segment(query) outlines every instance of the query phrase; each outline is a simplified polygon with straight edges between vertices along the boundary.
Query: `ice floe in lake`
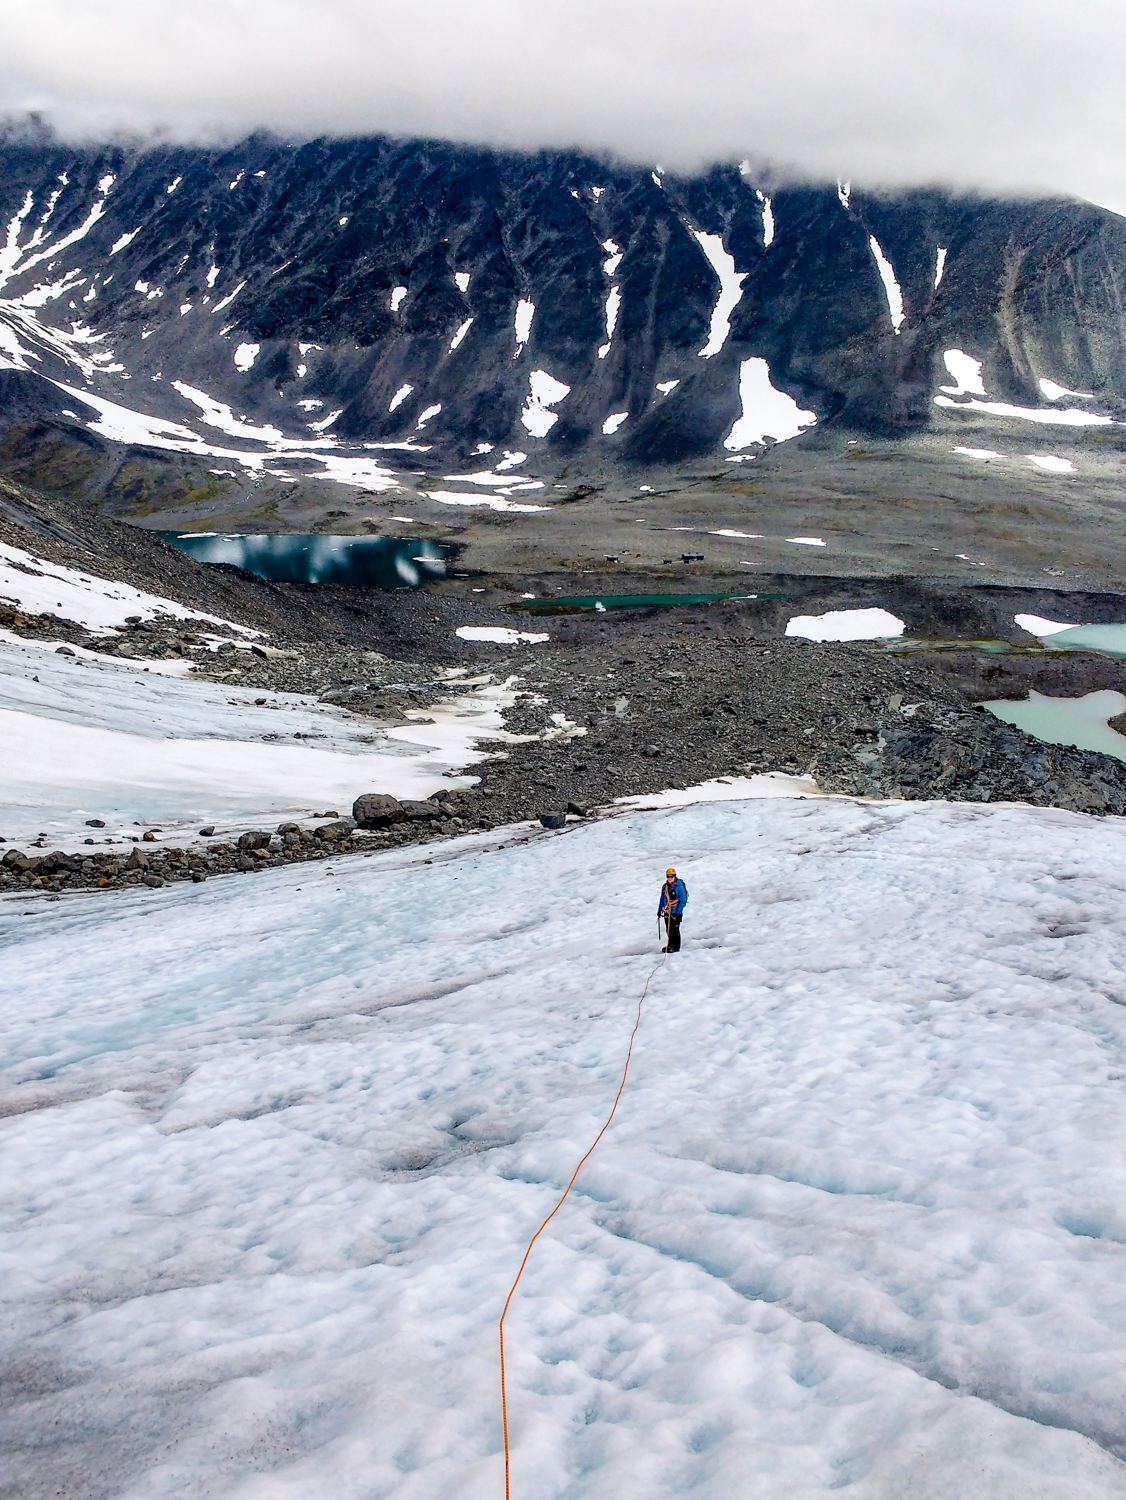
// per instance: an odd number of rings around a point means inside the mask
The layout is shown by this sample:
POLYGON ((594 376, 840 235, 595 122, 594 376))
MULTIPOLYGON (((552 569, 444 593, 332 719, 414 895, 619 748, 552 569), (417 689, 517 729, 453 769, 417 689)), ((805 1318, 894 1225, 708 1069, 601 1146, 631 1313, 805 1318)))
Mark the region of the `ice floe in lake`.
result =
POLYGON ((521 413, 520 422, 531 435, 543 438, 558 421, 558 414, 550 410, 568 395, 571 388, 542 370, 532 370, 529 379, 529 393, 521 413))
POLYGON ((642 986, 656 964, 656 886, 671 859, 690 887, 684 951, 653 977, 619 1114, 533 1253, 506 1323, 514 1496, 722 1496, 806 1500, 852 1491, 858 1500, 1119 1500, 1124 1465, 1106 1446, 1120 1430, 1126 1315, 1121 1293, 1123 1094, 1126 827, 1055 810, 787 797, 620 814, 555 836, 476 834, 451 843, 166 889, 0 903, 4 947, 2 1209, 6 1326, 26 1368, 65 1372, 20 1407, 20 1432, 46 1488, 72 1493, 73 1455, 114 1495, 487 1497, 503 1487, 495 1320, 530 1238, 610 1110, 642 986))
POLYGON ((874 236, 869 236, 869 246, 876 263, 884 289, 894 332, 898 335, 905 319, 905 310, 902 292, 891 264, 874 236))
POLYGON ((738 450, 763 442, 768 438, 778 442, 793 438, 818 421, 814 412, 801 410, 792 397, 772 386, 768 362, 758 356, 741 362, 739 387, 742 412, 724 441, 724 447, 729 450, 738 450))
POLYGON ((549 632, 526 632, 507 627, 479 626, 463 626, 456 629, 455 634, 460 638, 465 640, 498 644, 540 643, 549 639, 549 632))
POLYGON ((787 622, 785 636, 802 638, 817 642, 865 640, 897 637, 903 634, 905 622, 882 608, 859 609, 831 611, 819 616, 794 616, 787 622))
POLYGON ((233 361, 237 369, 243 373, 247 372, 254 364, 260 351, 260 345, 256 343, 240 343, 234 352, 233 361))
POLYGON ((736 271, 734 259, 724 246, 722 236, 692 229, 691 232, 707 258, 720 283, 720 291, 712 312, 708 340, 698 352, 701 358, 711 358, 724 347, 730 331, 730 319, 741 298, 744 276, 736 271))
POLYGON ((1071 460, 1053 455, 1026 455, 1029 461, 1040 469, 1053 473, 1076 473, 1075 465, 1071 460))

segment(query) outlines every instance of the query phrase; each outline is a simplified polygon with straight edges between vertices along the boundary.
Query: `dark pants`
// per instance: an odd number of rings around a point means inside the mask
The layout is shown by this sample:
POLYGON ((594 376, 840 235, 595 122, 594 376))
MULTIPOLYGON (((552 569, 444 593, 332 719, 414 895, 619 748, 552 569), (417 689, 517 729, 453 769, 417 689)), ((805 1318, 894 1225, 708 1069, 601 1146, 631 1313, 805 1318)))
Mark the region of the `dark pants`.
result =
POLYGON ((667 951, 672 952, 680 951, 681 945, 681 914, 672 914, 665 917, 667 933, 667 951))

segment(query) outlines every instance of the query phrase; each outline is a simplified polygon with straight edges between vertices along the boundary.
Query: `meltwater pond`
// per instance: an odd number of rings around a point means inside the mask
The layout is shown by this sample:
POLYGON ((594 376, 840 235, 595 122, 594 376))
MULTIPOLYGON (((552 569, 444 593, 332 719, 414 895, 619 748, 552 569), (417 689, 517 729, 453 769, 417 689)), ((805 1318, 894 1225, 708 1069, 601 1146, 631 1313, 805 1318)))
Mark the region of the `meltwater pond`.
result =
POLYGON ((1126 737, 1112 729, 1107 721, 1126 711, 1126 696, 1114 690, 1100 690, 1078 698, 1050 697, 1031 690, 1027 701, 993 700, 981 705, 1000 719, 1047 743, 1072 746, 1109 755, 1126 762, 1126 737))
POLYGON ((446 576, 451 547, 422 539, 309 534, 255 535, 161 532, 160 536, 204 563, 235 565, 270 582, 329 584, 388 589, 416 587, 430 579, 446 576))

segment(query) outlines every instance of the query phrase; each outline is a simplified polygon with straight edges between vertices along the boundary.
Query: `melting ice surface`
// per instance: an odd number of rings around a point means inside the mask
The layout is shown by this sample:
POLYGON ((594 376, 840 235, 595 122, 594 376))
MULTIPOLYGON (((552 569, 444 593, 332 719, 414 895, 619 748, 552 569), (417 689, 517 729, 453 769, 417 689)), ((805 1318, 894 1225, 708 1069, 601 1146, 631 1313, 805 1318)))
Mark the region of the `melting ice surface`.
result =
POLYGON ((108 1495, 487 1500, 503 1491, 495 1323, 526 1244, 609 1111, 642 984, 658 960, 653 919, 661 873, 672 858, 690 890, 683 953, 653 977, 622 1106, 567 1202, 537 1244, 506 1323, 514 1495, 894 1500, 1122 1500, 1125 1467, 1107 1448, 1122 1434, 1124 1171, 1126 825, 1052 810, 787 798, 634 813, 500 848, 497 834, 326 866, 47 904, 0 901, 4 1316, 23 1368, 82 1373, 44 1382, 19 1418, 41 1491, 71 1493, 76 1454, 108 1495))
POLYGON ((724 442, 724 447, 729 450, 740 450, 770 438, 776 441, 784 441, 796 436, 806 427, 816 423, 816 413, 801 410, 792 397, 772 386, 768 362, 764 358, 753 357, 740 364, 740 396, 742 411, 724 442))
POLYGON ((1046 696, 1031 690, 1027 700, 993 700, 982 704, 998 719, 1016 726, 1044 742, 1100 752, 1126 762, 1126 737, 1111 728, 1107 721, 1126 711, 1126 696, 1114 690, 1100 690, 1075 698, 1046 696))
POLYGON ((896 637, 902 635, 905 626, 903 621, 881 607, 850 610, 830 611, 820 616, 795 616, 788 621, 785 632, 786 636, 803 638, 818 642, 864 640, 896 637))

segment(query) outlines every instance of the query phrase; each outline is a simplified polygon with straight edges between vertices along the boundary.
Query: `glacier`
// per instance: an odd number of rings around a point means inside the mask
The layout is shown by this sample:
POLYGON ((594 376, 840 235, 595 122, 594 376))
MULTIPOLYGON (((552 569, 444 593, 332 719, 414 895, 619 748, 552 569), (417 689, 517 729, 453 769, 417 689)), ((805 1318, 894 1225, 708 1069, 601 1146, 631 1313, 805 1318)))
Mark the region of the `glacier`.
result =
POLYGON ((787 797, 622 813, 552 834, 527 828, 196 886, 0 902, 3 1195, 0 1247, 9 1478, 22 1496, 88 1490, 135 1500, 497 1497, 503 1481, 495 1322, 526 1245, 610 1109, 641 985, 659 961, 653 912, 664 867, 674 861, 690 890, 684 950, 653 976, 622 1106, 529 1264, 506 1324, 514 1497, 707 1496, 1087 1500, 1124 1494, 1126 1006, 1126 827, 1029 807, 787 797))

